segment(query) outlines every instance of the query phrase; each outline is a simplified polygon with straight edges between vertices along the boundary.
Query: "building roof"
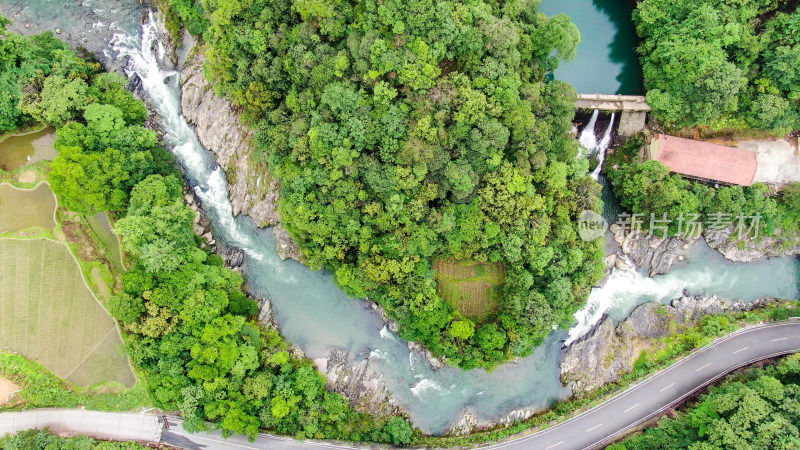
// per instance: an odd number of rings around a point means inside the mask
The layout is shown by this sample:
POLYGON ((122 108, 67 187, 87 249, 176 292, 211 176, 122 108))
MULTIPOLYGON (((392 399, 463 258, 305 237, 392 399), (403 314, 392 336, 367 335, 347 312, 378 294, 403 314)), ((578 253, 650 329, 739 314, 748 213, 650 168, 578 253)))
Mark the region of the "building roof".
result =
POLYGON ((704 142, 670 136, 661 134, 657 134, 654 139, 652 155, 673 172, 683 175, 731 184, 747 186, 752 185, 758 165, 755 152, 704 142))

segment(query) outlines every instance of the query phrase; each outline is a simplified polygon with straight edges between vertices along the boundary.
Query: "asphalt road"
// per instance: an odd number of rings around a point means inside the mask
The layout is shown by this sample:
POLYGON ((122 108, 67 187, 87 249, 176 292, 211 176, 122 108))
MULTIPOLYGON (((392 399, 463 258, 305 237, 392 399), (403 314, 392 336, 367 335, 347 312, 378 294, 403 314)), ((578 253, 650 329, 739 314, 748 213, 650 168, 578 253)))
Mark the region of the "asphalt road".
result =
POLYGON ((146 414, 126 413, 116 413, 75 409, 39 409, 27 411, 0 413, 0 436, 24 430, 49 428, 53 433, 82 434, 102 439, 110 439, 122 441, 148 441, 159 442, 163 426, 159 416, 146 414))
MULTIPOLYGON (((600 405, 567 421, 534 434, 486 447, 494 449, 505 448, 520 450, 575 450, 601 448, 626 430, 658 415, 699 389, 715 381, 733 370, 767 358, 792 353, 800 349, 800 322, 761 325, 744 329, 723 338, 632 387, 600 405)), ((70 430, 85 434, 123 440, 141 439, 152 440, 154 416, 110 413, 76 410, 38 410, 15 413, 0 413, 0 435, 22 429, 50 426, 54 430, 66 431, 70 430)), ((169 417, 170 427, 161 433, 160 442, 188 449, 228 450, 254 449, 293 450, 307 448, 357 448, 332 442, 296 441, 290 438, 262 434, 252 443, 240 435, 225 439, 217 432, 191 434, 183 430, 181 418, 169 417)))
POLYGON ((658 415, 699 389, 717 380, 733 370, 767 358, 796 352, 800 347, 800 323, 781 323, 763 325, 744 329, 723 338, 630 388, 602 404, 569 420, 535 434, 515 440, 494 445, 490 448, 562 450, 602 448, 626 430, 658 415))
MULTIPOLYGON (((567 421, 534 434, 487 447, 494 449, 504 448, 518 450, 574 450, 602 448, 626 430, 658 415, 699 389, 715 381, 733 370, 767 358, 796 352, 800 347, 800 323, 779 323, 762 325, 744 329, 723 338, 630 388, 602 404, 567 421)), ((354 448, 331 443, 308 441, 299 442, 289 438, 261 435, 252 443, 239 435, 226 440, 217 432, 192 435, 181 429, 181 419, 170 417, 170 430, 164 430, 161 441, 189 449, 229 450, 252 449, 271 449, 290 450, 302 448, 354 448)))

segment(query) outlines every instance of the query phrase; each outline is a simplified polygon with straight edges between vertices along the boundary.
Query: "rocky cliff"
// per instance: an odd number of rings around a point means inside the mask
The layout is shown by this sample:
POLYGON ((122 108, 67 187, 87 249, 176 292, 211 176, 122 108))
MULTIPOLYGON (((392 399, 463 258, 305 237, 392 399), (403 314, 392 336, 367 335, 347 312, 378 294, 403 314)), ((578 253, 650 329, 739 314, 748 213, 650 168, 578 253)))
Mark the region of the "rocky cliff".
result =
POLYGON ((374 415, 387 417, 391 415, 405 415, 405 411, 396 403, 385 383, 381 373, 370 370, 370 357, 356 363, 348 353, 333 349, 326 358, 318 358, 314 360, 318 370, 325 375, 329 390, 340 393, 346 396, 354 407, 360 411, 374 415))
POLYGON ((796 236, 787 237, 783 236, 777 237, 769 235, 745 239, 739 239, 735 232, 735 227, 731 226, 723 232, 705 236, 709 246, 722 254, 726 259, 736 262, 748 262, 765 257, 780 257, 800 254, 800 237, 796 236))
MULTIPOLYGON (((195 127, 198 138, 203 145, 215 154, 217 162, 227 173, 229 195, 234 215, 243 214, 252 218, 258 226, 279 225, 280 219, 278 210, 279 190, 279 181, 271 175, 265 162, 257 159, 252 146, 253 131, 241 123, 237 107, 228 100, 216 94, 204 75, 203 68, 205 57, 202 47, 194 47, 189 51, 181 70, 181 102, 182 112, 187 121, 195 127)), ((290 235, 283 227, 275 226, 273 231, 278 241, 279 255, 284 259, 288 257, 301 260, 300 252, 290 235)))
POLYGON ((231 201, 235 215, 241 213, 249 216, 260 226, 273 225, 280 221, 277 206, 279 183, 270 174, 265 163, 256 161, 250 144, 253 136, 253 132, 242 124, 236 112, 237 108, 228 100, 217 95, 204 77, 203 66, 205 59, 202 48, 194 48, 181 71, 181 104, 183 114, 187 121, 196 128, 197 135, 201 143, 215 154, 218 164, 223 168, 228 176, 231 201))
POLYGON ((611 318, 605 317, 587 334, 566 348, 560 369, 562 383, 571 389, 574 395, 579 397, 606 384, 618 381, 624 375, 631 371, 635 362, 643 350, 653 351, 659 349, 661 344, 657 339, 668 336, 675 331, 693 326, 704 316, 729 311, 743 311, 765 306, 771 299, 763 299, 752 303, 730 302, 713 297, 699 297, 684 297, 672 301, 670 305, 662 305, 656 302, 647 303, 636 308, 627 319, 615 326, 611 318))
POLYGON ((606 260, 607 265, 614 264, 618 270, 628 270, 631 261, 637 270, 643 268, 651 276, 667 273, 677 261, 684 260, 687 250, 697 243, 698 238, 685 240, 673 237, 664 238, 657 235, 647 234, 639 231, 633 232, 626 232, 620 225, 612 224, 609 229, 620 248, 620 253, 610 255, 606 260))

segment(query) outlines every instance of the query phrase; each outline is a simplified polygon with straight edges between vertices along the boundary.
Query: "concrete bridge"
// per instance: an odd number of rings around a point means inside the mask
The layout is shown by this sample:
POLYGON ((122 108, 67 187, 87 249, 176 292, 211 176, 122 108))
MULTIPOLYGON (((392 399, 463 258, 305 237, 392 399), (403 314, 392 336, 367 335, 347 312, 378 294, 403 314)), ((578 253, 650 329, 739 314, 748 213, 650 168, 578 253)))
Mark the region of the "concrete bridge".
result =
POLYGON ((596 94, 579 94, 575 104, 577 109, 596 110, 613 112, 622 111, 618 128, 618 133, 622 136, 629 136, 635 134, 644 129, 646 117, 651 108, 646 101, 646 97, 642 96, 596 94))

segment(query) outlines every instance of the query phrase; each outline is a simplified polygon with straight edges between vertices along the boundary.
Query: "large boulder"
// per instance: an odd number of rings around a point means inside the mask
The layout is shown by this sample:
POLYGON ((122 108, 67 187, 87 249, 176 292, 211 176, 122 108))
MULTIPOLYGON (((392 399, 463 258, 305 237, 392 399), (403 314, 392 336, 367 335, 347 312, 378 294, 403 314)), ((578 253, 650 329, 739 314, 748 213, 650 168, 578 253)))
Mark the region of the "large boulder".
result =
MULTIPOLYGON (((620 248, 623 255, 637 268, 643 268, 652 276, 663 274, 667 273, 677 261, 683 260, 688 249, 697 243, 697 238, 683 240, 675 237, 662 238, 657 234, 651 234, 640 231, 628 231, 618 224, 612 224, 609 229, 620 248)), ((618 257, 615 261, 620 261, 624 267, 628 266, 623 257, 618 257)))
POLYGON ((606 384, 619 381, 621 377, 631 371, 635 362, 643 350, 658 350, 662 344, 659 339, 693 326, 697 325, 704 316, 728 312, 749 310, 762 307, 774 300, 767 298, 748 303, 725 301, 714 296, 708 297, 697 296, 676 298, 668 305, 652 302, 641 305, 632 312, 629 317, 615 327, 611 318, 606 316, 588 333, 565 348, 560 370, 561 382, 570 389, 574 395, 580 397, 606 384))

